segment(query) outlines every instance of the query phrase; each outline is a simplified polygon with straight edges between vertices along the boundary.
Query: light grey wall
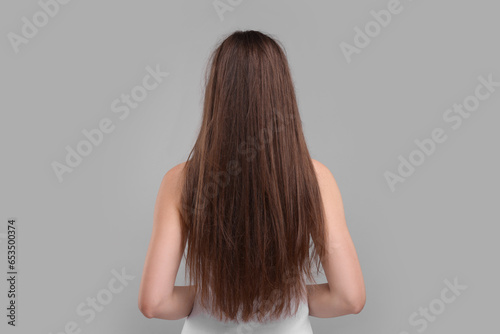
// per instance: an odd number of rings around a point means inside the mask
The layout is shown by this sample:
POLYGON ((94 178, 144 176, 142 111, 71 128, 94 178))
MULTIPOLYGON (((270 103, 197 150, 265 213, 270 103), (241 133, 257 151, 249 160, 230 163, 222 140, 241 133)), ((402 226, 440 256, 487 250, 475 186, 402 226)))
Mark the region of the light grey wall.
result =
MULTIPOLYGON (((361 314, 333 319, 311 319, 315 333, 469 333, 494 331, 498 304, 498 223, 500 87, 481 87, 480 76, 500 83, 499 4, 493 1, 375 1, 280 1, 220 0, 231 8, 219 17, 212 1, 74 1, 49 7, 54 17, 43 16, 38 2, 25 0, 0 3, 1 110, 0 265, 5 276, 7 218, 17 217, 19 238, 18 329, 6 325, 7 281, 1 280, 2 333, 60 333, 74 321, 84 333, 179 333, 184 321, 147 320, 137 309, 137 295, 144 258, 151 231, 154 201, 162 176, 170 168, 186 159, 199 127, 203 71, 210 51, 221 36, 238 29, 256 29, 275 35, 285 45, 293 73, 308 144, 313 157, 328 166, 336 178, 343 196, 348 224, 359 255, 367 287, 367 303, 361 314), (85 137, 81 132, 99 127, 113 128, 60 183, 52 166, 54 161, 65 163, 66 145, 74 149, 85 137), (110 105, 123 94, 140 93, 147 67, 169 73, 127 116, 120 101, 116 114, 110 105), (129 278, 120 292, 110 293, 108 283, 123 267, 129 278), (90 312, 87 298, 112 298, 100 311, 90 312), (391 21, 381 26, 370 12, 391 9, 391 21), (24 27, 28 38, 22 42, 24 17, 33 23, 33 15, 41 27, 35 32, 24 27), (419 165, 398 175, 399 156, 419 165), (425 140, 432 149, 429 155, 420 154, 414 140, 425 140), (369 44, 354 29, 367 27, 373 32, 369 44), (468 102, 469 106, 462 115, 448 108, 468 102), (385 175, 388 171, 398 178, 392 190, 385 175), (355 52, 346 57, 341 48, 355 52), (457 283, 458 291, 446 287, 457 283)), ((182 265, 177 284, 184 284, 182 265)))

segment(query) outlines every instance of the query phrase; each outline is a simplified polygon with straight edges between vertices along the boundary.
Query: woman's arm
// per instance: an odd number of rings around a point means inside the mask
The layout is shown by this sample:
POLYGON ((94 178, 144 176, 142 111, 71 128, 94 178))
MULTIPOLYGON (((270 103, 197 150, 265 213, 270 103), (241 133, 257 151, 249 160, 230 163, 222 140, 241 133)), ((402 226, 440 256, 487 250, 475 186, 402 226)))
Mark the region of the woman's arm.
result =
POLYGON ((169 320, 176 320, 184 318, 188 316, 192 312, 195 297, 194 286, 190 285, 191 286, 174 286, 172 298, 170 302, 171 308, 158 308, 154 314, 154 318, 169 320))
POLYGON ((182 185, 182 168, 184 164, 179 164, 166 173, 161 183, 155 205, 152 234, 147 253, 140 286, 138 304, 140 310, 147 318, 157 318, 169 320, 177 320, 188 316, 192 309, 195 296, 193 286, 175 286, 175 281, 186 243, 181 234, 181 222, 179 210, 180 196, 182 185))
POLYGON ((326 255, 321 261, 328 283, 308 285, 308 299, 310 315, 315 317, 326 318, 335 317, 348 314, 358 314, 363 308, 366 300, 364 280, 362 274, 356 251, 348 230, 345 219, 343 205, 339 189, 333 176, 327 167, 317 161, 313 160, 325 210, 326 255))

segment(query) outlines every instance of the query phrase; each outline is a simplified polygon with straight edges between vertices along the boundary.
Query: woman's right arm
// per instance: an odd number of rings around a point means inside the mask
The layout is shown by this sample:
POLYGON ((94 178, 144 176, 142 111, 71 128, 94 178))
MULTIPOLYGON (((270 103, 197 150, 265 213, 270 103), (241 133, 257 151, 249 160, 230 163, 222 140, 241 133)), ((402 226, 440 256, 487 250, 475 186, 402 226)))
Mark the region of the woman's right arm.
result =
POLYGON ((308 293, 309 315, 314 317, 327 318, 360 313, 364 306, 366 297, 364 281, 355 248, 347 227, 344 214, 343 204, 338 186, 332 174, 327 167, 313 159, 314 168, 315 167, 325 212, 326 254, 321 261, 328 283, 307 285, 308 293))

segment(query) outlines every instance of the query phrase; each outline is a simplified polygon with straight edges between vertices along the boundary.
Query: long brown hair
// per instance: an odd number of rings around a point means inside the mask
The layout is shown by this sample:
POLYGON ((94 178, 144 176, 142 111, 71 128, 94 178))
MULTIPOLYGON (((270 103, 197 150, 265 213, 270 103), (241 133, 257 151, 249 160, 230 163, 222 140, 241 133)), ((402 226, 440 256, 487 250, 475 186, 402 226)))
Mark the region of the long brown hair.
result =
POLYGON ((220 43, 210 57, 207 72, 202 121, 198 137, 185 165, 185 178, 181 201, 182 205, 183 237, 187 241, 186 272, 189 267, 189 282, 194 285, 204 307, 210 309, 219 320, 272 320, 297 313, 298 301, 307 298, 306 279, 315 283, 312 267, 315 263, 319 274, 319 263, 325 252, 324 213, 314 167, 304 137, 292 79, 284 50, 276 40, 260 31, 235 31, 220 43))

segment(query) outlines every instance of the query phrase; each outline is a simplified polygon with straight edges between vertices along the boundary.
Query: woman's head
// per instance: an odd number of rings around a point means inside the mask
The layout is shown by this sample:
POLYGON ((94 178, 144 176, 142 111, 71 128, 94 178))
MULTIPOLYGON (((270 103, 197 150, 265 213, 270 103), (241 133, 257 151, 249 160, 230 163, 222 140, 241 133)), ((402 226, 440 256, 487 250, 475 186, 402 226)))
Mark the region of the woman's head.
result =
POLYGON ((266 316, 272 319, 295 313, 299 300, 306 297, 304 277, 313 282, 312 268, 314 260, 317 267, 324 252, 323 208, 313 165, 305 142, 292 79, 284 50, 272 37, 257 31, 236 31, 222 41, 211 55, 207 72, 202 121, 198 137, 185 165, 185 180, 182 197, 183 234, 187 241, 186 268, 189 272, 190 281, 200 294, 203 305, 212 304, 212 312, 222 320, 236 320, 240 311, 244 322, 254 316, 259 320, 266 316))

